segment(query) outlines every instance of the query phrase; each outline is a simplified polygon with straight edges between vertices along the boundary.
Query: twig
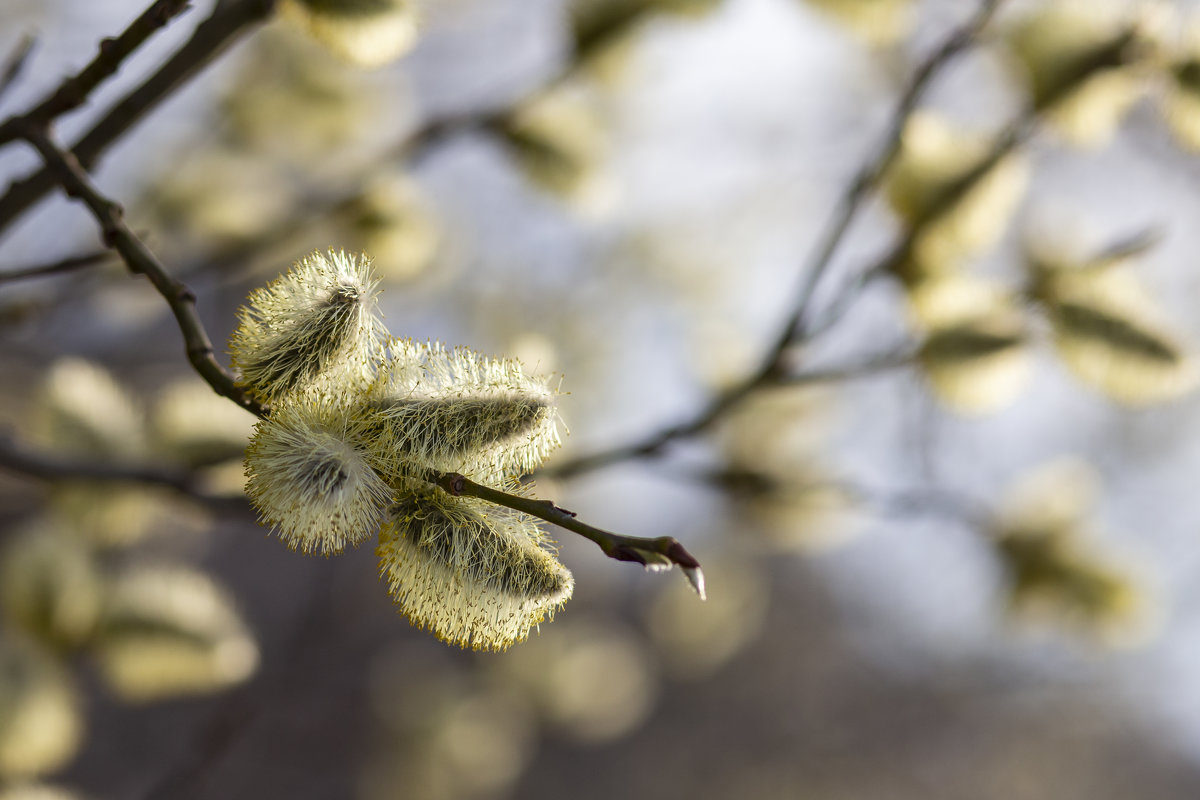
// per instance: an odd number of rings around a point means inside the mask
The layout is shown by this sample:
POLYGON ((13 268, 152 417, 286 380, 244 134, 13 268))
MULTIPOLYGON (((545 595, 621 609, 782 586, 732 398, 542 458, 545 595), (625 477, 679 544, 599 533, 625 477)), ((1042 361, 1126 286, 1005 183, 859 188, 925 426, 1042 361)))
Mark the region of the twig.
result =
POLYGON ((0 99, 4 96, 13 86, 26 65, 36 43, 36 38, 28 33, 23 36, 7 59, 2 73, 0 77, 0 99))
MULTIPOLYGON (((233 3, 219 3, 211 15, 198 25, 191 38, 156 72, 114 106, 70 149, 83 167, 90 170, 111 145, 174 92, 220 55, 241 34, 268 17, 277 0, 241 0, 233 3)), ((13 182, 0 200, 0 233, 54 188, 56 181, 54 174, 49 168, 42 168, 23 179, 13 182)))
POLYGON ((675 537, 640 538, 617 534, 588 525, 578 520, 574 513, 561 508, 550 502, 507 493, 488 486, 476 483, 457 473, 438 473, 432 477, 432 482, 453 496, 470 496, 513 509, 549 522, 583 536, 598 545, 605 555, 616 560, 638 563, 650 570, 660 570, 677 564, 702 599, 705 595, 704 577, 699 563, 675 537))
POLYGON ((687 422, 668 427, 637 441, 575 458, 546 471, 557 477, 569 477, 598 469, 625 460, 656 455, 670 442, 702 433, 757 389, 780 380, 784 355, 795 342, 802 322, 810 312, 817 288, 864 200, 877 185, 898 153, 904 127, 929 84, 952 59, 972 45, 993 17, 1002 0, 984 0, 971 19, 948 36, 919 66, 901 97, 892 116, 885 140, 879 151, 857 174, 844 191, 835 213, 803 271, 804 278, 795 304, 757 370, 713 399, 707 407, 687 422))
POLYGON ((28 112, 0 124, 0 146, 22 137, 20 120, 46 125, 63 114, 84 104, 92 91, 117 71, 125 59, 172 19, 188 8, 190 0, 157 0, 118 36, 101 40, 97 56, 79 73, 63 81, 52 94, 28 112))
POLYGON ((89 208, 100 227, 106 245, 118 252, 131 272, 145 275, 169 304, 184 337, 189 362, 217 393, 228 398, 259 416, 265 415, 263 407, 236 385, 233 376, 215 359, 213 346, 196 311, 196 296, 187 286, 171 277, 155 257, 128 227, 122 219, 123 211, 119 205, 105 197, 94 187, 89 176, 76 158, 58 147, 42 127, 27 122, 22 127, 22 136, 38 150, 47 165, 60 180, 67 195, 82 202, 89 208))
POLYGON ((217 496, 206 493, 197 486, 197 475, 170 465, 160 464, 140 464, 90 461, 79 457, 41 452, 19 445, 9 431, 0 429, 0 469, 47 481, 73 481, 111 483, 133 483, 165 487, 208 505, 247 507, 244 497, 217 496))
POLYGON ((113 254, 109 249, 66 258, 51 263, 17 269, 0 271, 0 284, 70 272, 101 264, 110 261, 114 258, 113 254))

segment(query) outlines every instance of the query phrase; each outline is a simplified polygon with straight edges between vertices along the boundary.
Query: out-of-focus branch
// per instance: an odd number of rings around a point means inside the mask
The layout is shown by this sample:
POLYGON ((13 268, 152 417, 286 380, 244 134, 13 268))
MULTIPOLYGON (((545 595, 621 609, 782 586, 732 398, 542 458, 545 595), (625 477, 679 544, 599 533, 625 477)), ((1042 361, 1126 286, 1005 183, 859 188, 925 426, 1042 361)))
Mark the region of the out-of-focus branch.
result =
MULTIPOLYGON (((162 102, 214 60, 242 34, 268 17, 274 8, 277 0, 240 0, 236 2, 218 3, 212 14, 198 25, 192 36, 163 66, 109 110, 70 150, 84 168, 91 169, 107 149, 162 102)), ((0 233, 54 188, 57 179, 47 166, 12 184, 0 199, 0 233)))
POLYGON ((189 0, 156 0, 118 36, 101 40, 97 56, 79 73, 64 80, 56 90, 34 108, 19 117, 12 118, 0 124, 0 146, 21 137, 21 120, 46 125, 58 117, 84 104, 94 89, 118 71, 124 60, 135 51, 156 32, 189 7, 189 0))
POLYGON ((599 529, 579 521, 574 513, 559 507, 549 501, 538 500, 504 492, 488 486, 476 483, 457 473, 439 473, 431 476, 432 482, 453 496, 470 496, 525 513, 581 535, 598 545, 608 558, 641 564, 648 570, 668 569, 677 565, 701 598, 705 597, 704 577, 699 563, 676 538, 668 536, 653 538, 630 537, 599 529))
POLYGON ((0 271, 0 284, 28 279, 48 276, 71 272, 112 261, 115 257, 111 251, 105 250, 66 258, 54 262, 33 266, 0 271))
POLYGON ((72 481, 114 483, 129 483, 164 487, 211 506, 248 507, 244 497, 220 496, 209 494, 203 491, 195 474, 171 465, 161 464, 142 464, 94 461, 79 457, 39 451, 20 445, 8 430, 0 429, 0 469, 46 481, 72 481))
POLYGON ((6 60, 3 70, 0 74, 0 100, 7 93, 16 82, 28 61, 36 43, 36 38, 31 34, 25 34, 18 42, 6 60))
POLYGON ((92 213, 100 227, 106 245, 118 253, 132 272, 146 276, 168 303, 184 337, 189 362, 217 393, 230 399, 259 416, 263 416, 264 410, 260 404, 237 386, 232 375, 215 358, 213 345, 196 312, 195 294, 184 284, 172 278, 156 258, 125 224, 121 206, 105 197, 94 187, 89 176, 76 158, 58 147, 41 126, 27 122, 22 127, 22 136, 38 150, 51 173, 57 176, 68 196, 83 202, 92 213))

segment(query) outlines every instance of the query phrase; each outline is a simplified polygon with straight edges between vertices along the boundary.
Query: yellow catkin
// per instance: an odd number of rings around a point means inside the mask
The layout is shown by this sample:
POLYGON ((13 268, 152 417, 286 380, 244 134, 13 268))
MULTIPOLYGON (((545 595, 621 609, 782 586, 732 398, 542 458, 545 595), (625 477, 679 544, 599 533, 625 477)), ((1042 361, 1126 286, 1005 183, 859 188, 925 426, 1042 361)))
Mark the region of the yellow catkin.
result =
POLYGON ((271 525, 289 547, 304 552, 339 553, 348 545, 356 545, 376 534, 392 492, 371 466, 363 448, 363 426, 342 408, 326 399, 303 396, 277 407, 270 418, 260 421, 246 453, 246 490, 263 523, 271 525))
POLYGON ((393 341, 391 359, 369 405, 377 423, 377 439, 371 448, 390 474, 419 476, 422 469, 462 472, 477 480, 498 485, 536 469, 560 443, 553 393, 544 382, 526 375, 519 362, 511 359, 489 359, 464 348, 448 350, 439 345, 393 341))
POLYGON ((242 386, 269 404, 295 391, 319 382, 344 384, 349 380, 368 380, 384 331, 377 309, 377 279, 371 274, 369 259, 332 250, 325 254, 315 252, 296 264, 288 274, 251 293, 248 305, 239 311, 239 324, 230 341, 232 361, 242 386))
POLYGON ((409 482, 401 500, 391 508, 379 542, 380 570, 397 605, 415 626, 429 630, 446 642, 481 650, 503 650, 527 637, 529 630, 550 616, 569 599, 574 587, 572 575, 545 546, 545 536, 530 517, 471 498, 453 497, 439 490, 424 490, 415 482, 409 482))

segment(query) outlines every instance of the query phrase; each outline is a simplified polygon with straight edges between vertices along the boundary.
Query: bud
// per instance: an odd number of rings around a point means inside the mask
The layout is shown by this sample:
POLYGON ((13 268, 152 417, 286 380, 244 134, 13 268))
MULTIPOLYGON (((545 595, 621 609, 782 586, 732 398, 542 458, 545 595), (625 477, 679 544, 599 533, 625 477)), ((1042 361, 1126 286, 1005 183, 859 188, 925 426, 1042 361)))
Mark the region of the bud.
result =
POLYGON ((547 548, 545 535, 529 516, 467 497, 455 497, 412 480, 402 487, 401 498, 391 509, 379 541, 380 570, 398 607, 416 627, 428 629, 445 642, 481 650, 503 650, 527 637, 529 629, 549 617, 571 597, 574 578, 547 548))
POLYGON ((301 261, 287 274, 249 295, 249 306, 239 310, 239 325, 230 342, 233 365, 243 386, 264 402, 273 403, 292 391, 311 387, 318 382, 342 386, 346 380, 368 382, 384 330, 377 310, 377 280, 371 272, 369 259, 331 250, 326 254, 315 252, 301 261))

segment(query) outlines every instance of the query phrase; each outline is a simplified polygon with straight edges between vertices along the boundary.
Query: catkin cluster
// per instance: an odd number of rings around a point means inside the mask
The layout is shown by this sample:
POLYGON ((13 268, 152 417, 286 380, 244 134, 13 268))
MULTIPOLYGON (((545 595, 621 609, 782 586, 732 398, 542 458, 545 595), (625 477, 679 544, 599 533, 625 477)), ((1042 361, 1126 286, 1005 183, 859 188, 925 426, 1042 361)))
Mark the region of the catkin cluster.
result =
POLYGON ((418 627, 429 629, 445 642, 499 651, 520 640, 571 596, 573 581, 533 518, 473 498, 453 496, 431 482, 440 473, 457 472, 483 484, 514 490, 518 478, 536 468, 559 443, 553 392, 512 360, 486 358, 472 351, 388 338, 377 311, 377 284, 367 260, 332 251, 309 255, 284 276, 250 296, 230 345, 242 388, 272 409, 258 424, 246 454, 247 492, 263 520, 293 549, 330 555, 379 535, 380 571, 401 611, 418 627))

